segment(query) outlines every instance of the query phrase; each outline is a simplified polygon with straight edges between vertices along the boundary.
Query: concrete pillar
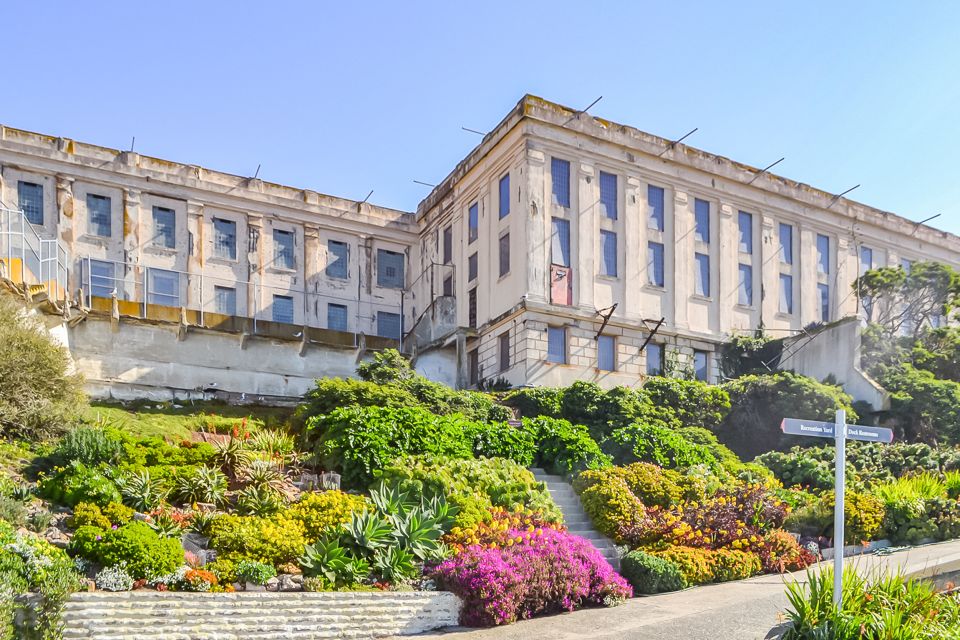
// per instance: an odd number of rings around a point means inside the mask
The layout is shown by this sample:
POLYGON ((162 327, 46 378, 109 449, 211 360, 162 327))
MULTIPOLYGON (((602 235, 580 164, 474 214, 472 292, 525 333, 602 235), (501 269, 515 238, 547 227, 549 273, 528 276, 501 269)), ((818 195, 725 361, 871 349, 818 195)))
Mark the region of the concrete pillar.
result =
POLYGON ((819 302, 816 245, 816 232, 805 225, 796 225, 797 235, 799 242, 795 255, 796 267, 795 271, 798 275, 797 289, 799 293, 799 300, 795 302, 799 309, 800 326, 804 327, 813 322, 820 321, 820 316, 818 312, 819 302))
MULTIPOLYGON (((56 179, 56 199, 58 211, 57 232, 57 238, 63 242, 68 253, 68 258, 76 255, 75 247, 76 237, 76 231, 74 220, 75 203, 73 193, 73 187, 74 179, 69 177, 57 174, 56 179)), ((81 286, 81 270, 77 268, 78 262, 68 265, 68 290, 74 291, 81 286)), ((2 193, 2 185, 0 185, 0 193, 2 193)))
POLYGON ((760 271, 760 280, 762 288, 761 317, 764 326, 770 326, 775 318, 779 308, 779 282, 780 266, 779 247, 775 233, 775 220, 769 216, 760 214, 755 216, 755 220, 760 223, 759 243, 755 248, 755 256, 754 269, 760 271))
POLYGON ((668 220, 673 220, 673 231, 668 237, 673 237, 673 258, 667 262, 667 273, 673 272, 672 278, 668 275, 667 284, 674 315, 674 324, 677 329, 687 329, 689 325, 688 317, 689 301, 689 294, 694 291, 693 270, 694 257, 693 218, 690 200, 686 192, 675 190, 673 200, 673 211, 668 220))
POLYGON ((303 280, 305 293, 304 300, 304 324, 319 327, 326 327, 325 304, 316 294, 318 290, 318 279, 322 271, 320 264, 320 255, 321 249, 319 228, 312 226, 304 226, 304 256, 302 261, 304 272, 303 280))
MULTIPOLYGON (((537 302, 546 302, 549 298, 550 234, 551 217, 548 208, 549 198, 545 176, 545 156, 542 151, 535 149, 527 149, 527 191, 530 202, 520 210, 526 212, 527 219, 525 224, 528 240, 526 244, 527 255, 527 285, 528 299, 537 302)), ((467 264, 464 256, 459 264, 467 264)))
POLYGON ((186 294, 187 306, 206 310, 206 300, 212 299, 212 283, 201 282, 205 260, 204 251, 205 247, 204 236, 204 205, 194 201, 188 200, 186 204, 188 240, 189 248, 186 263, 186 270, 188 274, 187 292, 186 294))
POLYGON ((580 164, 577 179, 577 189, 571 200, 573 219, 571 223, 571 248, 574 255, 575 281, 574 301, 582 308, 591 311, 595 309, 594 298, 594 283, 598 263, 596 258, 598 239, 597 204, 599 200, 599 191, 598 180, 593 167, 585 164, 580 164))
POLYGON ((263 235, 263 217, 258 215, 249 215, 247 220, 248 230, 248 237, 244 239, 238 239, 238 242, 243 242, 246 247, 249 273, 248 280, 248 314, 252 317, 264 319, 261 315, 261 310, 267 306, 264 302, 261 287, 263 278, 265 242, 263 235))
POLYGON ((833 295, 837 305, 837 318, 859 314, 858 299, 852 288, 854 282, 859 274, 859 257, 857 253, 858 249, 856 243, 845 237, 838 237, 836 244, 836 280, 835 291, 833 295))
POLYGON ((623 278, 624 284, 623 307, 618 314, 628 317, 644 317, 641 301, 641 292, 644 285, 644 269, 647 252, 646 241, 646 225, 642 215, 640 191, 641 183, 637 177, 628 176, 625 181, 623 221, 624 234, 622 239, 625 264, 623 278))
POLYGON ((733 206, 725 203, 720 203, 717 221, 717 231, 715 235, 718 246, 717 265, 719 280, 719 289, 717 295, 719 326, 721 331, 728 331, 732 324, 733 308, 738 303, 739 295, 738 286, 739 282, 738 271, 739 257, 737 231, 733 206))

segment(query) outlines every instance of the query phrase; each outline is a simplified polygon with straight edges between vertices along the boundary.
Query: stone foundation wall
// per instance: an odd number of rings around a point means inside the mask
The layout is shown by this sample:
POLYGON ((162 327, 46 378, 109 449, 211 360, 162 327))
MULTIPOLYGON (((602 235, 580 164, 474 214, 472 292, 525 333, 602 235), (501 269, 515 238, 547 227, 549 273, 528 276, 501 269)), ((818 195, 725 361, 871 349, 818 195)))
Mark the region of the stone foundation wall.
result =
POLYGON ((363 638, 414 634, 457 624, 461 603, 454 594, 447 592, 361 592, 287 593, 247 592, 210 594, 135 591, 122 593, 86 592, 73 595, 66 606, 64 640, 284 640, 292 638, 307 640, 338 638, 363 638))

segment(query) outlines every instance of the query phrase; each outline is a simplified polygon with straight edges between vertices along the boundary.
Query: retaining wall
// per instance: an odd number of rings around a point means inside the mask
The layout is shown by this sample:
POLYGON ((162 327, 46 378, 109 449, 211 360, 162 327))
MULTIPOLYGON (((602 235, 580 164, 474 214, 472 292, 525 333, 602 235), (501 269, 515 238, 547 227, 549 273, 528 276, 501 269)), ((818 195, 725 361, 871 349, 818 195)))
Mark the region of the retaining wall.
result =
POLYGON ((66 605, 64 640, 288 640, 313 640, 337 638, 362 638, 414 634, 457 624, 461 603, 454 594, 446 592, 290 592, 184 593, 133 591, 116 593, 102 592, 86 592, 74 594, 66 605))

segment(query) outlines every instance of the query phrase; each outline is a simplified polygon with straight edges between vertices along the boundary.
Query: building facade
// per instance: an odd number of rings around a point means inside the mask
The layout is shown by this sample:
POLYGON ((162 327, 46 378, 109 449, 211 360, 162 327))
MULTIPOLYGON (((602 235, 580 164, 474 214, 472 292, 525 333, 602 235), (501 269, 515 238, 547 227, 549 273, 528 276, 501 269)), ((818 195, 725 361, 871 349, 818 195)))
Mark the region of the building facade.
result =
MULTIPOLYGON (((465 387, 503 379, 513 385, 565 385, 587 379, 605 386, 639 384, 648 375, 680 372, 713 382, 720 380, 717 350, 733 335, 762 329, 773 337, 795 336, 811 325, 857 315, 862 302, 850 285, 867 268, 932 259, 960 267, 960 238, 739 163, 527 95, 411 214, 142 155, 0 127, 0 197, 7 209, 21 211, 39 237, 56 240, 68 263, 67 290, 85 308, 235 331, 239 322, 290 328, 290 336, 316 335, 308 329, 381 338, 398 343, 428 376, 465 387)), ((301 367, 304 380, 315 372, 301 367)))

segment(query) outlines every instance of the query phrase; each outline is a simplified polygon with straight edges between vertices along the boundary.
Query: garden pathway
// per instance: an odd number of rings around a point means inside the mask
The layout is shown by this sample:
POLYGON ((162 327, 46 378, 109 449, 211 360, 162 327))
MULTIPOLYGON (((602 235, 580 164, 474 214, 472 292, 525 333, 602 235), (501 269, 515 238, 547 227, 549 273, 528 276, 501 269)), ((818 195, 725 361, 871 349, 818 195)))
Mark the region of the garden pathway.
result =
POLYGON ((564 523, 570 533, 587 539, 601 552, 614 568, 619 569, 619 555, 613 542, 596 530, 582 507, 579 497, 574 491, 572 487, 562 476, 547 474, 543 469, 532 468, 533 475, 537 481, 545 483, 550 495, 563 514, 564 518, 564 523))
MULTIPOLYGON (((805 572, 780 576, 760 576, 749 580, 699 587, 677 592, 633 599, 621 606, 610 609, 592 609, 535 619, 492 629, 454 629, 417 636, 421 639, 456 640, 523 640, 543 638, 551 640, 579 640, 587 638, 605 640, 755 640, 777 637, 787 603, 784 591, 785 581, 805 581, 805 572)), ((855 566, 862 572, 901 570, 907 575, 921 577, 960 571, 960 540, 908 549, 883 556, 872 555, 849 558, 846 562, 855 566)))

